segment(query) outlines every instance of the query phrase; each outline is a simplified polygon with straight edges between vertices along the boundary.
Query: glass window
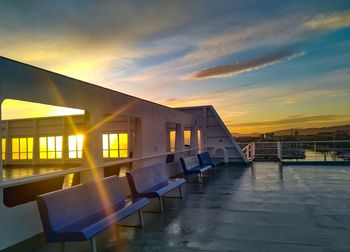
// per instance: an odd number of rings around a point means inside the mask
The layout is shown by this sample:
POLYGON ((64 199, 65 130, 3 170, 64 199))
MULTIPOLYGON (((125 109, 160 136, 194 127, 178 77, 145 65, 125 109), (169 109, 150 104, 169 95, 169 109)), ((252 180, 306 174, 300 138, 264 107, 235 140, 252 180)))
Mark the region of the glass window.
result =
POLYGON ((21 138, 12 138, 12 159, 15 160, 23 160, 32 159, 33 157, 33 138, 31 137, 23 137, 21 138))
POLYGON ((6 139, 4 138, 2 138, 2 160, 5 160, 6 156, 6 139))
POLYGON ((40 159, 60 159, 62 158, 63 138, 62 136, 46 136, 44 137, 40 137, 39 140, 39 155, 40 159))
POLYGON ((128 156, 128 134, 126 133, 107 133, 109 134, 104 134, 102 135, 103 147, 103 158, 127 158, 128 156))
POLYGON ((176 133, 176 131, 175 130, 171 130, 169 133, 169 148, 170 152, 174 152, 175 150, 176 133))
POLYGON ((185 130, 184 133, 184 145, 190 146, 191 131, 189 130, 185 130))
POLYGON ((82 153, 83 145, 84 135, 72 135, 68 137, 68 157, 71 159, 78 159, 82 158, 82 153))
POLYGON ((198 148, 198 151, 201 152, 202 150, 202 140, 201 131, 199 128, 197 131, 198 148))
POLYGON ((128 156, 128 135, 126 133, 123 133, 119 134, 119 157, 122 158, 127 158, 128 156))

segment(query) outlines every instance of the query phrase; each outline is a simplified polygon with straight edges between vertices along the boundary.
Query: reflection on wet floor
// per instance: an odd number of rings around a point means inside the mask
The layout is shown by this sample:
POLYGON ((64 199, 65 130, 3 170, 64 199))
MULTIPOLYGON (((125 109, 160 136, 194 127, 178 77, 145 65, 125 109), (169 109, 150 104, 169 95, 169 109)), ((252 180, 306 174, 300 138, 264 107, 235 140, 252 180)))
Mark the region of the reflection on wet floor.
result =
MULTIPOLYGON (((142 229, 118 226, 118 238, 113 235, 112 229, 104 232, 97 237, 98 251, 309 251, 350 251, 350 167, 341 166, 280 166, 276 163, 256 163, 251 167, 243 167, 235 165, 229 165, 223 166, 219 175, 210 177, 204 185, 187 184, 183 199, 165 199, 165 210, 164 214, 144 213, 145 227, 142 229)), ((89 251, 89 243, 85 242, 67 243, 67 251, 89 251)), ((55 244, 45 244, 41 239, 41 245, 34 251, 59 251, 59 246, 55 244)), ((125 221, 127 223, 137 223, 137 215, 125 221)), ((157 201, 154 200, 151 207, 157 209, 157 201)))

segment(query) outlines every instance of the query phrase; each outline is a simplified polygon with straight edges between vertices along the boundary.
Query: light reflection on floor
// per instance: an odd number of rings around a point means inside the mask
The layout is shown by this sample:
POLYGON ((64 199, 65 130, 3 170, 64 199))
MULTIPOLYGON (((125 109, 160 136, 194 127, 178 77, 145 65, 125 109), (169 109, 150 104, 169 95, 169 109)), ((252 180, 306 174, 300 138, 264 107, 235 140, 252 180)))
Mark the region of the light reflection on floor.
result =
MULTIPOLYGON (((164 214, 144 213, 145 227, 142 229, 126 227, 119 227, 120 234, 119 238, 113 237, 112 232, 108 230, 97 236, 98 251, 241 251, 337 251, 350 251, 350 167, 342 166, 287 166, 281 167, 276 163, 255 163, 251 169, 234 165, 227 165, 221 169, 220 175, 210 177, 204 185, 190 184, 184 187, 184 196, 183 200, 175 199, 164 199, 165 209, 164 214)), ((89 251, 89 243, 85 242, 67 243, 67 251, 89 251)), ((59 244, 45 244, 41 237, 41 245, 34 251, 59 251, 59 244)), ((126 223, 136 222, 138 216, 132 216, 126 223)), ((151 208, 158 209, 157 201, 152 201, 151 208)))

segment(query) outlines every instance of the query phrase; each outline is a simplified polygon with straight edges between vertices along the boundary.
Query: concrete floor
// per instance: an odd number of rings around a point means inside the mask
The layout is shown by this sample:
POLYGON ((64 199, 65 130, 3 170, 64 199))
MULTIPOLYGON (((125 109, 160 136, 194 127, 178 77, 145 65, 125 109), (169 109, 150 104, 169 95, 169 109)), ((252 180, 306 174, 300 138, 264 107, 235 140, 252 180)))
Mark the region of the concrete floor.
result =
MULTIPOLYGON (((220 175, 210 177, 204 185, 190 184, 184 187, 185 191, 183 199, 165 199, 165 210, 164 214, 144 213, 145 228, 118 227, 107 231, 97 236, 98 251, 209 251, 336 251, 350 251, 350 167, 296 166, 284 166, 282 170, 277 163, 255 163, 253 167, 246 168, 233 165, 222 166, 220 175)), ((79 243, 67 243, 66 251, 89 251, 89 242, 79 243)), ((42 237, 35 238, 41 241, 41 245, 33 251, 59 251, 57 244, 45 244, 42 237)), ((136 223, 137 219, 135 215, 126 221, 127 224, 136 223)), ((153 201, 151 208, 157 209, 157 201, 153 201)))

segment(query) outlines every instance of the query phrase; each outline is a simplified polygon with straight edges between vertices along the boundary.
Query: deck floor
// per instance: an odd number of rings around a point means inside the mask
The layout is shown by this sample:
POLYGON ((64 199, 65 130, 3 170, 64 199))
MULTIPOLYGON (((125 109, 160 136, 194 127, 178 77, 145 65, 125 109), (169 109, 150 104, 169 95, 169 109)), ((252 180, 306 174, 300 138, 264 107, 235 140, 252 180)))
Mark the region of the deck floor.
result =
MULTIPOLYGON (((220 175, 211 177, 204 185, 192 184, 185 186, 184 199, 165 199, 165 210, 164 214, 144 213, 145 225, 144 229, 125 227, 119 227, 108 230, 97 237, 98 251, 205 251, 350 251, 350 167, 324 166, 284 166, 282 170, 277 163, 255 163, 253 167, 246 168, 233 165, 227 165, 222 167, 220 175)), ((66 244, 66 251, 89 251, 89 242, 84 242, 66 244)), ((34 251, 59 251, 59 246, 55 244, 46 244, 34 251)), ((137 218, 133 216, 125 222, 129 224, 136 222, 137 218)), ((157 208, 157 202, 153 201, 151 208, 157 208)))

